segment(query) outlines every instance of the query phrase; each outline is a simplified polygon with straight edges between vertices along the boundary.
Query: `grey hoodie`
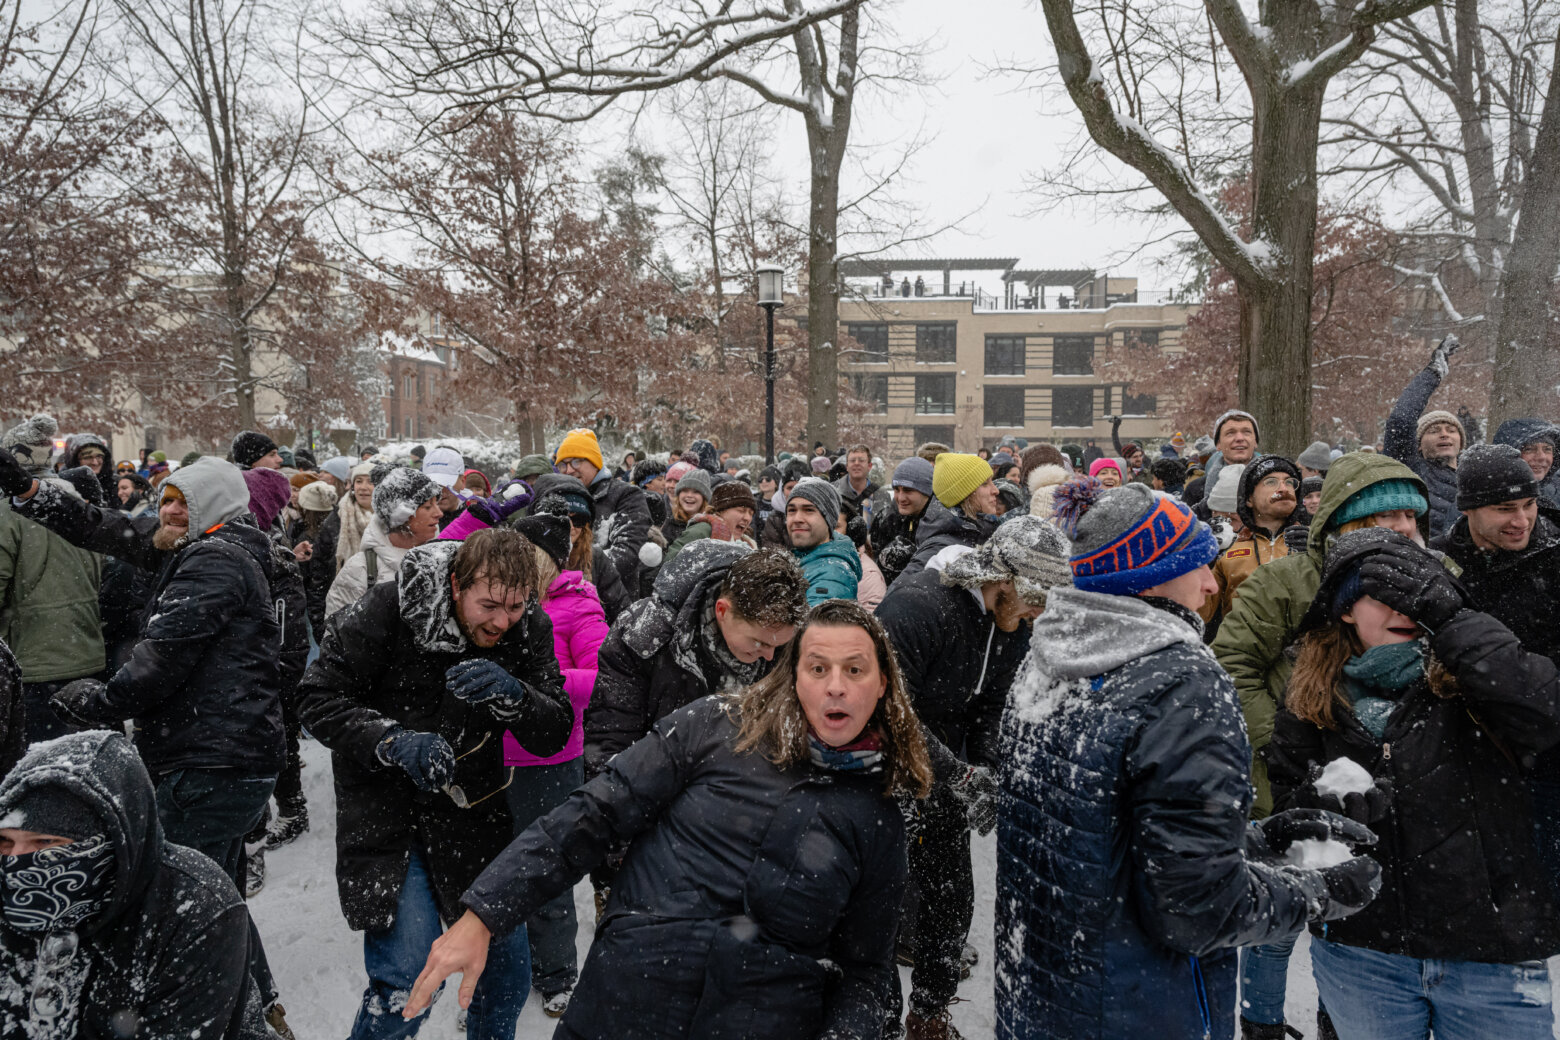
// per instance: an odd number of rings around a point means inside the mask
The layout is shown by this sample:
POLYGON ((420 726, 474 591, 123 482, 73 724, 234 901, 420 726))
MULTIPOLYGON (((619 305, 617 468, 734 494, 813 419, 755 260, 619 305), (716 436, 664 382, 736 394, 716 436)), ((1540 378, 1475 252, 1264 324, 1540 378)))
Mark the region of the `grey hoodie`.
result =
POLYGON ((174 471, 165 482, 177 488, 185 497, 189 513, 189 531, 192 539, 199 538, 211 528, 249 511, 249 491, 240 469, 234 464, 213 456, 202 456, 192 464, 174 471))

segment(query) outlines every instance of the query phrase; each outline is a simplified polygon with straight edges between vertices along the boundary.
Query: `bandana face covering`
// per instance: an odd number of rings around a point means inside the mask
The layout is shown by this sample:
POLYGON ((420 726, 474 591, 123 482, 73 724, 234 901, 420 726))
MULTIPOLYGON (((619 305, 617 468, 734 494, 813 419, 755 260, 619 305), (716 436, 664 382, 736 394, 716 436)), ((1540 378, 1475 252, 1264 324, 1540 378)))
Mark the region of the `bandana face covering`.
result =
POLYGON ((7 927, 22 933, 45 933, 72 930, 104 907, 109 899, 115 863, 114 847, 106 836, 95 836, 84 840, 31 853, 0 857, 0 912, 7 927))

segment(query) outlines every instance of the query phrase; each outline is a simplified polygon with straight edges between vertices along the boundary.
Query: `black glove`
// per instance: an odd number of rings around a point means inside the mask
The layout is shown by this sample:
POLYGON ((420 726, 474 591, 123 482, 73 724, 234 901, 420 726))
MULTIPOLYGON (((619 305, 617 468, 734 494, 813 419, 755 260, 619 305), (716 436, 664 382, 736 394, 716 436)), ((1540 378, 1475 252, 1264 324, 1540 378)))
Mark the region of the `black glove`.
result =
POLYGON ((902 571, 914 557, 915 551, 914 543, 900 535, 892 540, 878 552, 877 560, 882 568, 892 573, 902 571))
POLYGON ((529 691, 525 684, 491 660, 477 659, 459 662, 446 671, 447 689, 456 697, 470 704, 485 706, 497 719, 508 720, 517 718, 523 710, 529 691))
POLYGON ((997 822, 997 797, 999 785, 989 769, 978 766, 969 766, 962 775, 950 783, 949 790, 953 797, 963 808, 971 830, 981 835, 989 834, 997 822))
POLYGON ((1386 777, 1378 778, 1367 792, 1351 792, 1342 796, 1317 792, 1316 785, 1324 770, 1323 764, 1312 762, 1308 785, 1295 792, 1293 801, 1298 805, 1339 813, 1370 828, 1384 819, 1392 803, 1392 781, 1386 777))
POLYGON ((1367 826, 1342 815, 1319 808, 1297 808, 1278 813, 1253 823, 1249 830, 1257 833, 1247 835, 1246 852, 1252 858, 1272 862, 1282 857, 1293 842, 1303 840, 1335 840, 1351 845, 1374 845, 1378 838, 1367 826))
POLYGON ((1433 349, 1428 367, 1435 369, 1443 380, 1449 372, 1449 359, 1461 347, 1457 336, 1449 334, 1433 349))
POLYGON ((1302 554, 1309 551, 1309 537, 1310 531, 1307 525, 1295 524, 1283 529, 1283 539, 1290 554, 1302 554))
POLYGON ((395 727, 379 744, 376 753, 382 763, 399 767, 410 777, 419 790, 430 792, 439 790, 449 783, 454 771, 454 757, 452 749, 442 736, 395 727))
POLYGON ((1450 622, 1458 613, 1469 606, 1465 592, 1439 560, 1427 551, 1411 546, 1385 547, 1365 558, 1359 569, 1362 592, 1415 621, 1433 634, 1450 622))
POLYGON ((1308 920, 1312 922, 1330 921, 1346 917, 1361 910, 1379 893, 1381 885, 1381 865, 1369 856, 1356 856, 1340 864, 1319 870, 1290 869, 1300 882, 1306 893, 1308 901, 1308 920))
MULTIPOLYGON (((79 729, 103 728, 102 724, 90 717, 88 713, 90 703, 101 697, 106 690, 106 684, 96 679, 82 678, 73 681, 60 688, 49 698, 49 705, 64 722, 79 729)), ((0 450, 0 454, 10 457, 10 452, 0 450)))
POLYGON ((0 491, 10 497, 20 496, 32 490, 34 479, 27 472, 9 449, 0 448, 0 491))

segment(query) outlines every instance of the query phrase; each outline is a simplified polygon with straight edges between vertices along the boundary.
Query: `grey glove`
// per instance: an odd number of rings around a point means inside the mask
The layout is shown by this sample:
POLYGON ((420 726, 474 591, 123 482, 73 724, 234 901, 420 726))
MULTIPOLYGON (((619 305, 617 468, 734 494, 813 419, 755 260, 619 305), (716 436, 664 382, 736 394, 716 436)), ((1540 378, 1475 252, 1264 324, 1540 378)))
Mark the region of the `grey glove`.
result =
POLYGON ((1440 378, 1445 379, 1449 371, 1449 358, 1460 348, 1460 342, 1455 335, 1449 334, 1432 351, 1429 366, 1437 371, 1440 378))

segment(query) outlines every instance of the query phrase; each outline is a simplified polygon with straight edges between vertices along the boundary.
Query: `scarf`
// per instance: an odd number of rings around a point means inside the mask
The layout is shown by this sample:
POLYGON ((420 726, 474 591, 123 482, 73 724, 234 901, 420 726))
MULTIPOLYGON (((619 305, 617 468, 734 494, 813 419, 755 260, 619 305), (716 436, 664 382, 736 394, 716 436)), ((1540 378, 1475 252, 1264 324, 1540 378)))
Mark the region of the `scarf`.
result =
POLYGON ((1345 690, 1351 700, 1355 715, 1365 729, 1378 739, 1383 737, 1388 721, 1403 690, 1425 675, 1426 667, 1426 650, 1423 640, 1417 639, 1408 642, 1375 646, 1352 658, 1344 664, 1345 690))
POLYGON ((340 530, 336 550, 336 568, 338 572, 352 556, 358 552, 366 528, 373 518, 372 510, 363 510, 357 506, 355 497, 349 488, 337 509, 341 519, 340 530))
POLYGON ((750 685, 762 677, 766 662, 761 658, 753 663, 743 663, 732 654, 720 630, 715 614, 715 604, 718 596, 712 594, 707 596, 703 610, 700 636, 703 649, 717 669, 717 675, 707 676, 712 693, 730 693, 750 685))
POLYGON ((108 904, 114 880, 114 847, 107 837, 101 835, 36 852, 0 857, 0 913, 6 926, 17 932, 37 933, 73 930, 108 904))
POLYGON ((839 772, 860 772, 877 773, 883 770, 882 742, 879 735, 870 729, 863 732, 855 742, 839 747, 833 747, 820 740, 809 726, 809 755, 813 764, 822 769, 839 772))

